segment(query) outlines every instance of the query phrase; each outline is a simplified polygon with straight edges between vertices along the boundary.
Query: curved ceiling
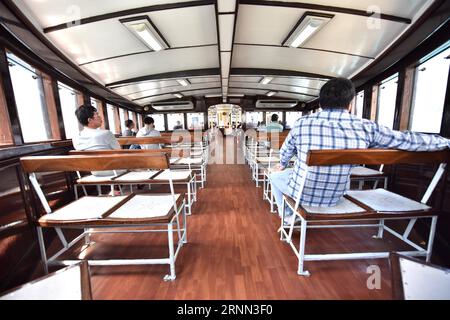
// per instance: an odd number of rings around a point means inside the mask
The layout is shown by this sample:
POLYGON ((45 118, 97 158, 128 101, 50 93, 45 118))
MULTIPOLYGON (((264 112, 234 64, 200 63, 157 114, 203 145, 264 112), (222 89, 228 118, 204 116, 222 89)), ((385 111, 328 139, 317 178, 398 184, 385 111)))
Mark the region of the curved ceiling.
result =
POLYGON ((138 106, 145 106, 154 102, 195 97, 221 96, 224 100, 232 96, 263 96, 270 92, 275 93, 271 98, 282 98, 295 99, 301 102, 310 102, 316 98, 323 83, 331 77, 352 77, 368 66, 397 40, 424 12, 434 2, 430 0, 352 0, 280 1, 256 0, 127 0, 113 0, 98 2, 86 0, 13 0, 16 5, 43 35, 80 68, 100 83, 138 106), (153 51, 124 26, 121 20, 135 17, 144 17, 150 21, 168 45, 167 50, 153 51), (282 45, 307 12, 332 17, 321 29, 296 49, 282 45), (261 83, 265 76, 269 83, 261 83))

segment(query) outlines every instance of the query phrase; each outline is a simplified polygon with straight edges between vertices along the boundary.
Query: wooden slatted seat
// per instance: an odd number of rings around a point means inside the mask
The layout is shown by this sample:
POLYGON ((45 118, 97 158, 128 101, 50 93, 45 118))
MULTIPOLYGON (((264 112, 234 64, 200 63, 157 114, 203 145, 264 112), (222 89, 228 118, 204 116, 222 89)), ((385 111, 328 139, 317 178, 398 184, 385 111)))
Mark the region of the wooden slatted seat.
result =
POLYGON ((106 260, 89 260, 89 265, 116 265, 169 264, 171 273, 165 276, 165 280, 175 280, 175 262, 182 245, 187 242, 185 199, 185 194, 175 194, 172 180, 169 174, 170 194, 135 194, 115 197, 89 196, 76 200, 62 208, 54 211, 50 206, 42 190, 36 177, 36 173, 62 171, 68 172, 75 171, 134 170, 138 169, 163 170, 169 170, 168 154, 162 153, 147 154, 146 156, 136 153, 127 153, 125 154, 53 156, 33 157, 25 157, 20 159, 24 172, 29 173, 29 180, 46 213, 41 216, 35 206, 35 220, 42 259, 46 273, 49 265, 65 265, 74 263, 78 260, 59 260, 58 258, 81 240, 85 238, 85 244, 90 245, 90 235, 97 233, 117 233, 167 232, 169 255, 160 259, 128 259, 106 260), (64 247, 48 259, 44 240, 42 228, 54 228, 64 247), (68 242, 63 232, 66 228, 85 230, 73 240, 68 242), (174 243, 173 233, 178 234, 178 241, 174 243), (109 228, 107 231, 99 231, 95 229, 109 228))
POLYGON ((285 195, 283 197, 282 217, 280 230, 281 239, 289 243, 298 259, 298 275, 309 275, 309 272, 304 270, 304 261, 352 259, 387 258, 390 252, 337 253, 333 254, 305 254, 306 236, 307 229, 322 228, 338 228, 373 227, 378 229, 377 238, 382 238, 385 230, 415 249, 411 251, 402 251, 405 255, 424 256, 428 262, 431 256, 438 214, 436 210, 426 204, 445 170, 447 164, 450 159, 450 154, 449 150, 434 152, 410 152, 395 150, 366 149, 364 150, 314 150, 309 152, 306 163, 305 173, 312 167, 350 164, 348 165, 369 164, 367 165, 410 163, 430 163, 439 164, 437 171, 421 201, 412 200, 384 189, 358 190, 350 190, 336 206, 330 207, 309 207, 301 205, 300 200, 306 177, 306 173, 299 183, 301 187, 295 200, 285 195), (408 238, 418 218, 431 220, 430 232, 426 249, 408 238), (408 226, 402 234, 385 225, 385 220, 400 220, 398 219, 409 220, 408 226), (292 220, 289 226, 284 225, 285 211, 286 206, 290 207, 299 221, 292 220), (292 236, 294 229, 300 229, 300 240, 298 249, 292 242, 292 236), (341 224, 346 222, 373 221, 374 219, 378 222, 367 224, 341 224), (300 226, 296 226, 296 222, 300 222, 300 226), (322 224, 326 222, 331 224, 322 224))
POLYGON ((450 300, 450 269, 424 262, 418 259, 410 257, 393 252, 389 255, 391 274, 393 298, 399 300, 450 300))
MULTIPOLYGON (((160 177, 157 179, 153 179, 163 172, 160 170, 146 170, 142 171, 125 172, 115 176, 109 176, 103 179, 90 175, 77 180, 77 183, 81 185, 121 185, 125 184, 131 186, 137 184, 169 184, 169 179, 167 175, 165 180, 160 177)), ((169 159, 170 165, 174 165, 183 159, 190 156, 190 150, 187 148, 163 148, 165 149, 148 150, 136 149, 106 150, 72 151, 68 153, 72 155, 102 155, 125 154, 135 154, 144 156, 148 155, 157 154, 161 152, 166 152, 173 156, 169 159)), ((192 204, 196 201, 197 197, 196 175, 191 168, 189 164, 187 170, 182 170, 184 177, 181 179, 172 179, 173 184, 182 184, 186 185, 186 190, 188 214, 192 215, 192 204), (186 177, 186 172, 190 173, 188 177, 186 177)), ((170 170, 172 172, 176 171, 170 170)))
POLYGON ((54 272, 8 291, 4 293, 0 296, 0 300, 92 300, 91 282, 90 277, 89 267, 86 261, 83 261, 54 272))
POLYGON ((375 181, 373 189, 376 189, 379 181, 384 181, 384 188, 387 188, 388 178, 387 174, 383 172, 384 165, 381 165, 379 170, 369 168, 362 166, 357 166, 351 169, 351 180, 359 182, 359 189, 363 189, 364 182, 369 181, 375 181))

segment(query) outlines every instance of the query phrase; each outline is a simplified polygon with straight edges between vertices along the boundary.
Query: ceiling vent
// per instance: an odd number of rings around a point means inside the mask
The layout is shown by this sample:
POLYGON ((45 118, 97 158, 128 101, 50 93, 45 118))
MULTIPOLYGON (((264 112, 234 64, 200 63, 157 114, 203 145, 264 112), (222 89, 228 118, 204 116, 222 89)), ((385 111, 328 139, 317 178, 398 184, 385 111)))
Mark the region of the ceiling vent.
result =
POLYGON ((298 101, 296 100, 257 100, 256 104, 256 108, 292 108, 297 105, 298 101))
POLYGON ((194 105, 193 105, 192 101, 175 101, 171 102, 156 102, 151 104, 152 108, 158 111, 163 111, 182 110, 190 110, 194 109, 194 105))

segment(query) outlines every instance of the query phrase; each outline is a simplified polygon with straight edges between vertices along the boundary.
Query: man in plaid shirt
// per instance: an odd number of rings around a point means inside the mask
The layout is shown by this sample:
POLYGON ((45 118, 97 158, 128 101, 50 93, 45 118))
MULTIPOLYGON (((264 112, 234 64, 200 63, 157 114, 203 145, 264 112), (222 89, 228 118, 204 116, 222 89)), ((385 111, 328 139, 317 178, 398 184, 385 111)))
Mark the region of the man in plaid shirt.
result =
MULTIPOLYGON (((389 148, 412 151, 432 151, 450 148, 450 140, 436 135, 395 131, 366 119, 362 119, 350 114, 350 105, 355 95, 355 87, 349 79, 337 78, 329 81, 321 88, 319 99, 322 112, 299 118, 295 123, 280 150, 280 163, 274 168, 270 178, 273 192, 278 208, 282 206, 282 193, 296 199, 299 188, 299 184, 305 172, 307 154, 309 150, 330 149, 354 149, 377 148, 389 148), (295 154, 297 158, 293 169, 285 169, 289 161, 295 154)), ((334 166, 310 167, 299 203, 304 206, 335 206, 348 190, 352 165, 338 165, 334 166)), ((285 213, 287 224, 294 216, 288 207, 285 213)))

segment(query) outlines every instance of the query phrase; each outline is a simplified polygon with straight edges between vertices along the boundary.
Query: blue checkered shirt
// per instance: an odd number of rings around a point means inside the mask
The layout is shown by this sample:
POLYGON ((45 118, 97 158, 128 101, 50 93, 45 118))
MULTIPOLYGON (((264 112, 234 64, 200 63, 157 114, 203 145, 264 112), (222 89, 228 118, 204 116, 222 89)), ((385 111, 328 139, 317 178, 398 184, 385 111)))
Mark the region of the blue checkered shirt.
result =
MULTIPOLYGON (((450 140, 436 135, 395 131, 369 120, 359 118, 342 109, 326 109, 321 112, 300 118, 295 123, 280 150, 280 162, 282 166, 286 167, 290 159, 296 154, 297 158, 288 183, 289 195, 295 199, 300 187, 300 182, 305 172, 307 154, 309 150, 332 149, 354 149, 377 148, 389 148, 412 151, 432 151, 450 148, 450 140)), ((335 166, 309 167, 308 173, 300 201, 300 205, 311 206, 332 206, 337 204, 349 187, 350 173, 353 165, 337 165, 335 166)))

